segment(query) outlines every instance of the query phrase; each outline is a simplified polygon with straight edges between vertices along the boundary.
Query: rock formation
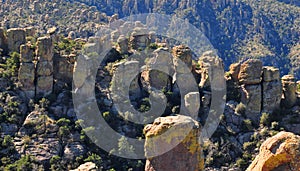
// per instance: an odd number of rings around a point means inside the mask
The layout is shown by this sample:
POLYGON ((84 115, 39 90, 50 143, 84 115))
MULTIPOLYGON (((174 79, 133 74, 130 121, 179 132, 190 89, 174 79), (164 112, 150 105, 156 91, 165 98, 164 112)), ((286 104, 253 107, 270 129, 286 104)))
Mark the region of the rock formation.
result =
POLYGON ((29 43, 25 45, 21 45, 20 50, 20 66, 18 75, 18 79, 22 86, 21 87, 22 90, 26 92, 26 93, 29 98, 33 98, 35 95, 35 64, 33 63, 34 55, 34 50, 29 43))
POLYGON ((155 49, 154 53, 154 57, 150 59, 147 67, 143 73, 142 71, 142 81, 144 85, 144 87, 147 87, 147 89, 152 88, 159 90, 165 89, 166 90, 170 90, 172 85, 172 81, 171 77, 173 76, 174 72, 172 57, 171 53, 165 48, 160 48, 156 50, 155 49))
POLYGON ((128 43, 128 39, 123 35, 121 35, 118 39, 117 41, 118 45, 118 50, 120 53, 121 54, 127 54, 128 52, 128 47, 129 49, 128 43))
POLYGON ((255 59, 251 59, 241 64, 240 71, 238 77, 240 83, 242 84, 249 85, 253 85, 258 84, 261 82, 262 78, 261 76, 262 72, 262 68, 263 66, 262 61, 255 59))
POLYGON ((262 62, 259 60, 250 59, 245 62, 241 64, 240 71, 238 76, 239 82, 241 85, 241 102, 246 105, 246 116, 251 119, 254 123, 258 124, 259 122, 260 117, 262 109, 262 88, 260 84, 262 79, 262 62))
POLYGON ((7 30, 7 36, 8 50, 11 52, 18 52, 19 54, 20 50, 20 47, 21 45, 26 43, 26 33, 24 29, 20 28, 15 28, 7 30))
POLYGON ((270 171, 279 170, 277 171, 286 170, 300 170, 300 136, 294 134, 289 132, 281 132, 276 135, 275 136, 268 139, 261 145, 259 154, 248 168, 247 171, 270 171))
POLYGON ((0 28, 0 49, 5 50, 6 50, 7 47, 5 46, 7 46, 6 37, 4 33, 4 29, 2 28, 0 28))
POLYGON ((264 112, 271 113, 275 110, 273 109, 278 109, 280 106, 282 91, 281 83, 280 78, 280 74, 279 69, 272 67, 263 67, 263 73, 262 92, 262 101, 263 105, 262 106, 262 111, 264 112))
POLYGON ((132 49, 137 50, 141 49, 142 50, 143 50, 150 45, 150 40, 151 42, 148 31, 144 28, 138 27, 137 28, 136 27, 132 33, 131 32, 130 42, 132 49))
POLYGON ((90 162, 86 162, 88 163, 85 163, 81 165, 76 169, 70 171, 97 171, 98 170, 95 163, 90 162))
POLYGON ((295 79, 293 75, 286 75, 282 77, 282 89, 283 87, 282 101, 281 101, 283 106, 287 108, 291 108, 292 107, 296 104, 297 100, 296 89, 297 89, 295 79))
POLYGON ((145 149, 146 156, 148 157, 146 164, 145 171, 161 171, 159 170, 167 171, 178 170, 193 171, 197 170, 198 171, 204 169, 204 160, 202 156, 202 150, 200 146, 199 138, 200 134, 200 129, 198 123, 189 117, 185 116, 177 115, 179 116, 173 116, 161 118, 157 118, 152 125, 147 125, 144 130, 146 136, 145 149), (161 153, 173 146, 177 146, 166 153, 161 153), (156 154, 162 154, 161 155, 152 157, 156 154), (178 139, 182 139, 183 141, 178 142, 178 139), (172 132, 165 132, 170 131, 172 132))
POLYGON ((37 41, 37 48, 36 53, 39 60, 37 64, 37 85, 36 94, 40 94, 41 93, 45 95, 49 94, 52 92, 53 84, 53 54, 54 56, 53 50, 53 46, 52 41, 50 37, 39 37, 37 41))

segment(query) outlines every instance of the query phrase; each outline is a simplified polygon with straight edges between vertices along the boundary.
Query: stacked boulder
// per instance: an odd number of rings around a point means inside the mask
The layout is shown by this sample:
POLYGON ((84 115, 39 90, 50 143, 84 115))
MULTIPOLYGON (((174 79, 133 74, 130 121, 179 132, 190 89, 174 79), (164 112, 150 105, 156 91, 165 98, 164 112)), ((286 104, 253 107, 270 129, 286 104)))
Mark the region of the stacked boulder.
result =
POLYGON ((143 86, 149 88, 154 88, 158 90, 163 90, 161 89, 169 90, 171 89, 172 83, 171 77, 174 73, 174 71, 172 57, 171 53, 169 53, 168 49, 164 48, 160 48, 155 51, 154 52, 154 57, 149 61, 148 66, 144 66, 149 68, 144 68, 144 70, 141 75, 142 79, 143 86))
POLYGON ((26 33, 24 29, 20 28, 14 28, 7 30, 7 36, 8 50, 11 52, 18 52, 19 54, 20 50, 20 47, 21 45, 26 43, 26 33))
POLYGON ((281 80, 282 80, 282 90, 283 88, 282 100, 281 102, 284 107, 289 108, 293 107, 297 102, 297 96, 296 92, 297 88, 295 80, 295 77, 292 75, 287 75, 283 76, 281 80))
POLYGON ((130 42, 132 49, 137 50, 143 50, 150 45, 151 41, 151 39, 150 39, 148 31, 144 28, 140 27, 136 27, 138 28, 135 28, 133 32, 131 33, 130 42))
POLYGON ((25 45, 21 45, 20 50, 20 66, 18 75, 18 79, 22 86, 22 89, 26 94, 29 98, 33 98, 35 95, 35 64, 33 63, 34 55, 34 50, 31 46, 31 44, 27 44, 25 45))
POLYGON ((282 89, 280 79, 280 73, 278 68, 270 67, 263 67, 263 71, 262 94, 262 103, 263 101, 262 110, 263 112, 270 113, 279 108, 280 106, 282 91, 282 89))
POLYGON ((37 82, 36 93, 37 95, 41 94, 46 95, 50 94, 52 92, 53 84, 53 56, 54 54, 52 41, 50 37, 39 37, 37 41, 37 48, 36 53, 39 60, 37 64, 37 82))
POLYGON ((147 125, 144 130, 146 138, 145 145, 145 152, 147 159, 145 169, 145 171, 156 171, 163 170, 168 171, 173 170, 198 171, 204 169, 204 159, 202 155, 202 150, 200 144, 200 135, 201 131, 198 122, 187 116, 177 115, 178 116, 161 117, 156 119, 153 124, 147 125))
POLYGON ((247 171, 268 171, 279 170, 277 171, 286 170, 300 170, 300 136, 298 136, 292 133, 288 132, 281 132, 276 135, 275 136, 268 139, 261 145, 259 154, 248 168, 247 171))
POLYGON ((239 73, 238 78, 239 82, 241 86, 241 102, 246 105, 246 116, 251 119, 254 123, 258 124, 259 122, 260 117, 262 109, 262 89, 261 85, 262 77, 262 69, 263 65, 261 60, 251 59, 241 64, 239 73))
MULTIPOLYGON (((175 69, 176 75, 175 77, 177 85, 180 90, 180 92, 183 96, 190 92, 195 92, 191 90, 194 88, 193 84, 187 81, 194 80, 193 78, 189 78, 193 75, 191 74, 192 64, 192 51, 188 47, 181 45, 180 46, 176 46, 172 49, 173 61, 175 69)), ((177 91, 176 89, 173 91, 177 91)))
POLYGON ((120 54, 127 54, 128 52, 128 39, 123 35, 121 35, 118 39, 117 41, 118 45, 117 51, 118 50, 120 54))

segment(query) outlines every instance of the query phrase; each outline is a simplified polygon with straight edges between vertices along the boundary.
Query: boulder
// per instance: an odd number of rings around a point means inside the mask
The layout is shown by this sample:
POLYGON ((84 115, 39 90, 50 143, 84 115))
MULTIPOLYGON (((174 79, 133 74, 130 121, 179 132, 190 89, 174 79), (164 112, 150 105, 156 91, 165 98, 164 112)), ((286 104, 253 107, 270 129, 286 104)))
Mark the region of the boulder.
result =
POLYGON ((175 59, 173 59, 176 71, 177 72, 181 73, 182 69, 179 68, 181 68, 178 62, 178 60, 180 60, 186 64, 187 65, 183 67, 188 67, 191 71, 192 67, 192 53, 191 49, 183 45, 178 45, 180 46, 175 46, 172 51, 173 51, 172 53, 174 58, 175 59))
POLYGON ((266 66, 264 67, 263 68, 262 80, 265 82, 278 81, 280 81, 280 72, 278 68, 268 66, 266 66))
POLYGON ((95 163, 90 162, 86 162, 88 163, 85 163, 81 165, 76 169, 70 171, 97 171, 98 170, 95 163))
POLYGON ((289 132, 281 132, 276 135, 268 139, 261 145, 259 154, 248 168, 247 171, 272 171, 279 170, 277 171, 286 170, 300 170, 300 136, 294 134, 289 132))
POLYGON ((20 53, 20 47, 21 45, 26 43, 26 33, 24 29, 20 28, 15 28, 7 30, 7 36, 8 50, 11 52, 15 52, 13 51, 20 53))
POLYGON ((72 161, 76 159, 76 157, 85 155, 86 151, 86 150, 83 145, 82 145, 78 142, 74 142, 70 143, 65 147, 63 157, 64 161, 72 161))
POLYGON ((117 41, 118 45, 117 51, 118 50, 120 54, 127 54, 128 52, 128 39, 123 35, 121 35, 118 39, 117 41))
POLYGON ((200 65, 201 73, 201 80, 199 84, 200 87, 206 90, 223 90, 226 88, 226 84, 224 76, 224 65, 222 59, 216 56, 213 51, 208 51, 204 53, 199 60, 198 63, 200 65), (214 82, 214 83, 212 86, 211 83, 214 82))
POLYGON ((295 105, 297 101, 297 97, 296 90, 297 89, 295 79, 293 75, 286 75, 281 78, 282 83, 282 91, 283 91, 281 104, 285 107, 287 108, 291 108, 295 105))
POLYGON ((167 171, 178 170, 193 171, 197 170, 198 171, 204 169, 204 159, 202 155, 202 151, 199 138, 200 134, 200 130, 198 122, 187 116, 177 115, 178 116, 161 117, 156 119, 153 124, 146 126, 144 130, 146 139, 145 146, 145 152, 147 159, 145 169, 145 171, 158 171, 162 170, 167 171))
POLYGON ((136 28, 135 28, 131 35, 130 40, 131 48, 135 50, 139 50, 139 49, 143 50, 150 45, 151 40, 150 39, 148 31, 144 28, 138 27, 136 28))
POLYGON ((240 71, 238 77, 240 83, 243 84, 258 84, 261 82, 262 78, 262 68, 263 66, 262 61, 255 59, 250 59, 245 62, 241 64, 240 71))

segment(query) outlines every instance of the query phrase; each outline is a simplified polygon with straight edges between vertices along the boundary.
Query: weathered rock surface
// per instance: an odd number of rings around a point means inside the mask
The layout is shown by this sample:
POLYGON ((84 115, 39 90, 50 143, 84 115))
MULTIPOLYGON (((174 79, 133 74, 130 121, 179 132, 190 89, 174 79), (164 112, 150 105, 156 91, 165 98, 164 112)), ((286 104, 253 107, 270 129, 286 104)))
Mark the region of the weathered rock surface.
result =
POLYGON ((250 59, 248 60, 242 64, 241 65, 239 74, 238 78, 240 83, 243 84, 258 84, 261 82, 262 78, 261 76, 262 72, 262 68, 263 66, 262 61, 254 59, 250 59))
POLYGON ((279 69, 272 67, 264 67, 263 69, 263 73, 262 92, 262 100, 263 104, 262 109, 263 112, 272 113, 274 109, 278 109, 280 106, 281 99, 282 93, 282 89, 280 79, 280 74, 279 69))
POLYGON ((254 123, 259 123, 260 116, 261 112, 262 96, 262 90, 261 85, 257 84, 259 85, 242 85, 241 88, 241 101, 246 107, 246 116, 251 119, 254 123))
POLYGON ((39 56, 39 60, 42 62, 46 61, 51 62, 53 61, 53 48, 52 39, 49 37, 40 37, 39 39, 38 37, 37 44, 37 48, 36 53, 38 58, 39 56))
POLYGON ((238 78, 240 70, 241 64, 239 63, 233 63, 235 64, 231 64, 230 67, 230 71, 229 71, 231 75, 233 80, 236 82, 238 81, 238 78))
POLYGON ((282 99, 281 103, 284 107, 289 108, 293 107, 296 103, 297 101, 296 88, 297 90, 295 79, 293 75, 286 75, 282 77, 282 91, 283 89, 282 99))
POLYGON ((172 53, 174 58, 175 59, 173 59, 176 71, 176 72, 181 73, 185 73, 183 68, 179 66, 178 60, 180 60, 185 63, 186 66, 183 67, 188 67, 191 71, 192 67, 192 53, 191 49, 183 45, 178 45, 180 46, 176 46, 172 49, 173 53, 172 53))
POLYGON ((272 171, 279 170, 277 171, 286 170, 300 170, 300 136, 298 136, 292 133, 288 132, 281 132, 276 135, 268 139, 264 142, 260 148, 260 152, 258 155, 252 163, 248 168, 247 170, 250 171, 272 171))
POLYGON ((206 90, 224 90, 222 89, 226 88, 224 74, 224 65, 222 59, 216 56, 213 51, 207 51, 209 52, 205 52, 198 62, 200 66, 201 70, 201 81, 199 85, 202 88, 206 90), (210 84, 213 83, 215 84, 210 84))
POLYGON ((95 163, 90 162, 86 162, 88 163, 85 163, 81 165, 76 169, 70 171, 97 171, 98 170, 95 163))
POLYGON ((21 45, 20 50, 20 66, 18 75, 18 79, 22 86, 21 87, 22 90, 25 91, 26 95, 31 98, 33 98, 35 94, 35 85, 34 80, 35 82, 35 64, 33 63, 34 55, 34 50, 29 43, 25 45, 21 45))
POLYGON ((280 81, 280 72, 278 68, 268 66, 264 66, 266 67, 263 67, 263 74, 262 78, 264 82, 280 81))
POLYGON ((75 54, 71 54, 69 55, 63 55, 65 56, 56 55, 54 56, 53 67, 54 71, 53 72, 54 79, 67 83, 71 83, 73 78, 73 73, 75 62, 75 58, 78 56, 75 54))
POLYGON ((39 61, 37 65, 37 81, 36 94, 48 95, 52 92, 53 84, 53 57, 54 53, 53 52, 54 47, 53 49, 52 39, 49 37, 39 37, 37 41, 37 48, 36 52, 37 56, 39 59, 39 61))
POLYGON ((85 147, 78 142, 73 142, 69 144, 65 147, 63 157, 64 161, 72 161, 76 159, 76 157, 85 155, 86 151, 85 147))
POLYGON ((24 29, 20 28, 15 28, 7 30, 7 36, 8 50, 12 52, 14 52, 14 51, 19 53, 20 51, 20 47, 21 45, 26 43, 26 34, 24 29))
POLYGON ((129 49, 128 43, 128 39, 123 35, 121 35, 118 39, 117 41, 118 45, 118 50, 121 54, 125 54, 128 53, 128 47, 129 49))
POLYGON ((148 158, 146 164, 145 171, 161 171, 159 170, 167 171, 178 170, 193 171, 197 170, 198 171, 204 169, 204 160, 202 156, 202 150, 200 146, 199 138, 200 134, 200 129, 198 123, 189 117, 185 116, 177 115, 179 116, 174 116, 157 118, 152 125, 147 125, 144 130, 146 136, 145 151, 146 155, 148 158), (171 147, 176 147, 167 151, 171 147), (158 154, 162 155, 152 157, 158 154), (179 141, 181 139, 184 141, 179 141))
POLYGON ((15 143, 16 149, 19 154, 29 154, 35 157, 37 161, 44 164, 49 162, 52 156, 61 154, 62 150, 62 145, 57 137, 58 127, 55 123, 55 121, 51 119, 46 115, 38 111, 34 111, 27 116, 15 139, 15 143), (39 135, 36 137, 32 137, 33 134, 39 135))
POLYGON ((7 45, 6 38, 4 34, 4 29, 2 28, 0 28, 0 49, 5 50, 7 45))
POLYGON ((149 35, 148 31, 144 28, 140 27, 136 27, 132 33, 130 38, 130 42, 132 49, 136 50, 141 49, 143 50, 144 49, 149 46, 151 41, 149 35))
POLYGON ((162 90, 164 87, 166 90, 170 90, 171 88, 172 81, 171 77, 174 73, 174 71, 172 57, 171 53, 168 52, 168 49, 162 48, 155 50, 154 53, 154 57, 150 60, 148 65, 149 67, 145 69, 141 76, 142 77, 142 81, 145 86, 146 87, 150 88, 155 88, 158 90, 162 90))

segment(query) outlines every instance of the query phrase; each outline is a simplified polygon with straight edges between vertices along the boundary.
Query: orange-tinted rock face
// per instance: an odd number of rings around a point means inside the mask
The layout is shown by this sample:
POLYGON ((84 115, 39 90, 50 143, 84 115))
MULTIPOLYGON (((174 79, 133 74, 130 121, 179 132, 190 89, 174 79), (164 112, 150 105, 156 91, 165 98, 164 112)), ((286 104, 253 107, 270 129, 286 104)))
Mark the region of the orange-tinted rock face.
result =
POLYGON ((268 139, 262 144, 259 155, 256 157, 252 164, 248 167, 247 171, 268 171, 281 170, 279 171, 292 170, 299 171, 300 169, 300 136, 298 136, 292 133, 286 132, 281 132, 276 135, 275 136, 268 139))
POLYGON ((146 126, 144 131, 146 136, 145 151, 146 155, 148 159, 146 163, 145 171, 172 171, 176 170, 189 171, 199 171, 204 169, 204 160, 202 156, 202 150, 200 146, 199 138, 200 134, 200 129, 198 123, 189 117, 179 115, 177 116, 164 117, 156 119, 154 123, 151 125, 146 126), (157 156, 154 155, 162 153, 164 154, 157 156), (169 149, 171 150, 164 153, 163 152, 169 149), (175 148, 171 148, 175 146, 175 148))

